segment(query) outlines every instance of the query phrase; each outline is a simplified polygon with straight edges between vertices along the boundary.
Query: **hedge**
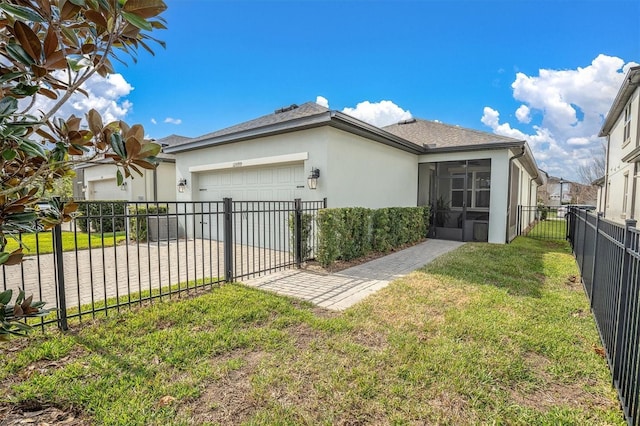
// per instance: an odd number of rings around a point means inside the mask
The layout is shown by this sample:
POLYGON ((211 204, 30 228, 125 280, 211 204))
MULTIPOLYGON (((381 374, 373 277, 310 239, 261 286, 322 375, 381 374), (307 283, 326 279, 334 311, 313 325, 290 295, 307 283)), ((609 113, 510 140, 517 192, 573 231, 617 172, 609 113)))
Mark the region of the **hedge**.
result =
POLYGON ((364 256, 373 251, 378 252, 387 252, 402 245, 417 242, 427 236, 430 212, 428 206, 420 207, 370 209, 362 208, 345 208, 323 209, 318 212, 318 228, 319 238, 317 259, 324 266, 328 266, 337 260, 350 260, 364 256))
POLYGON ((78 201, 78 211, 80 215, 76 217, 75 222, 82 232, 87 232, 89 228, 98 233, 107 233, 125 231, 125 207, 127 202, 123 200, 115 201, 78 201))
POLYGON ((158 214, 166 214, 168 210, 167 205, 147 206, 134 205, 129 207, 130 220, 130 238, 139 241, 146 241, 148 234, 148 217, 158 214))

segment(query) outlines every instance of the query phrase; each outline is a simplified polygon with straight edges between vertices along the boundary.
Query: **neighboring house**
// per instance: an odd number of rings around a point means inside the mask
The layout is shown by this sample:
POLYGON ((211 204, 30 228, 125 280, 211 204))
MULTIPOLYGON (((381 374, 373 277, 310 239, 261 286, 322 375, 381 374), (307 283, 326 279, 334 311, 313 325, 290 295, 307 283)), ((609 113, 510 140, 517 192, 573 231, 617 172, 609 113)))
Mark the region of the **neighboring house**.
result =
POLYGON ((593 185, 586 185, 552 176, 541 170, 541 172, 545 178, 545 182, 538 190, 538 202, 550 206, 559 206, 563 204, 597 205, 597 186, 593 185))
POLYGON ((228 196, 236 200, 318 200, 326 197, 328 207, 359 206, 373 208, 400 206, 432 205, 435 224, 432 228, 433 237, 469 241, 473 240, 503 243, 516 236, 517 206, 535 204, 537 186, 542 183, 532 154, 525 141, 434 122, 413 119, 382 128, 371 125, 343 113, 310 102, 281 109, 271 114, 167 147, 165 152, 175 155, 177 180, 187 184, 177 196, 178 201, 216 201, 228 196), (318 174, 317 189, 310 189, 306 183, 313 170, 318 174))
MULTIPOLYGON (((110 200, 143 201, 172 201, 176 199, 175 159, 171 154, 160 153, 157 158, 159 163, 155 170, 141 169, 143 176, 135 174, 133 178, 126 179, 124 184, 119 187, 116 183, 116 168, 113 164, 104 162, 96 162, 81 164, 75 168, 76 174, 73 183, 74 199, 79 200, 110 200)), ((162 146, 163 150, 170 145, 189 139, 182 136, 172 135, 155 141, 162 146)))
POLYGON ((640 211, 639 190, 638 179, 640 156, 640 66, 630 68, 606 118, 599 135, 607 138, 607 153, 606 170, 601 189, 605 195, 600 197, 604 200, 602 212, 607 219, 623 223, 627 219, 636 219, 640 211))

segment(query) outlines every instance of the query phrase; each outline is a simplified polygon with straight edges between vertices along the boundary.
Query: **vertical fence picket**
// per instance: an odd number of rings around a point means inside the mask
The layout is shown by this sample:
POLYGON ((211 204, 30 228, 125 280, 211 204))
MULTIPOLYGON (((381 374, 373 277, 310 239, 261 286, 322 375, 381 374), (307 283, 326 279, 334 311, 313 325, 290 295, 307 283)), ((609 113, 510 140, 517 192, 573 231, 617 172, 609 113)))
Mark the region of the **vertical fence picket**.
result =
POLYGON ((57 288, 57 292, 58 326, 60 330, 64 331, 68 330, 67 312, 65 282, 64 265, 61 224, 59 224, 54 227, 52 232, 54 252, 54 260, 57 288))

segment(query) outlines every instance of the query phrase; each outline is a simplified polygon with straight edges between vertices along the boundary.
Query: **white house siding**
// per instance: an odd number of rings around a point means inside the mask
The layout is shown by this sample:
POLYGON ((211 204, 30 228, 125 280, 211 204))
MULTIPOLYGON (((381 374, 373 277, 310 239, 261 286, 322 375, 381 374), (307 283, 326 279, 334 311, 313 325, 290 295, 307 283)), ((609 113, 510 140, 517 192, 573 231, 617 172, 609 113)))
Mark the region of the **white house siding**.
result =
MULTIPOLYGON (((85 196, 86 200, 123 200, 135 202, 154 201, 154 170, 143 170, 143 177, 134 172, 133 178, 126 179, 127 184, 124 190, 116 185, 116 167, 111 164, 99 164, 84 168, 84 184, 86 188, 85 196)), ((168 162, 161 162, 156 169, 157 179, 157 201, 174 201, 176 196, 175 164, 168 162)))
MULTIPOLYGON (((630 99, 632 117, 629 142, 624 146, 624 112, 620 115, 612 128, 608 138, 608 158, 604 191, 609 192, 605 195, 604 206, 604 212, 607 219, 622 223, 633 216, 637 217, 639 213, 639 208, 632 205, 633 198, 632 190, 636 181, 635 187, 639 187, 634 171, 634 163, 626 163, 621 160, 639 145, 640 141, 638 134, 640 123, 640 89, 636 89, 630 99), (625 189, 625 180, 628 184, 625 189)), ((637 204, 639 199, 637 193, 635 199, 637 204)))
POLYGON ((345 207, 358 206, 372 208, 417 206, 418 172, 417 156, 413 154, 345 132, 332 128, 328 128, 327 147, 327 157, 331 159, 323 172, 321 168, 321 178, 318 183, 326 186, 329 207, 345 207))
MULTIPOLYGON (((217 170, 228 168, 243 169, 246 162, 255 163, 262 159, 276 158, 292 155, 299 159, 302 154, 304 160, 296 160, 304 166, 304 188, 297 188, 299 181, 293 184, 297 190, 295 194, 304 200, 320 200, 327 197, 329 207, 361 206, 366 207, 403 206, 415 206, 417 194, 417 161, 415 155, 336 129, 325 126, 223 145, 176 153, 176 179, 186 178, 188 182, 185 192, 177 195, 179 200, 197 200, 210 199, 205 190, 200 192, 200 179, 208 173, 204 168, 209 165, 217 170), (306 178, 312 167, 321 170, 316 191, 306 188, 306 178)), ((259 167, 268 167, 267 163, 259 167)))
POLYGON ((491 159, 491 185, 488 240, 491 243, 505 244, 505 234, 507 223, 507 197, 508 167, 509 159, 508 150, 486 150, 466 152, 425 154, 419 156, 419 163, 427 163, 470 160, 481 159, 491 159))

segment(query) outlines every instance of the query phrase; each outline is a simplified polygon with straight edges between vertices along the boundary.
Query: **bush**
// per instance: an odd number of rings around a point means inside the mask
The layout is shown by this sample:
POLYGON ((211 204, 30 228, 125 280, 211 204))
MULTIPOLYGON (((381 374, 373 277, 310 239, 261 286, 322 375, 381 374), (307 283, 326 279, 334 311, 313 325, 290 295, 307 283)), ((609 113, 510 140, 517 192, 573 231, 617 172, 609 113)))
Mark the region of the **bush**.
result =
MULTIPOLYGON (((301 218, 301 237, 302 243, 301 252, 302 262, 310 258, 312 253, 313 243, 312 239, 313 235, 312 234, 313 214, 309 213, 302 213, 301 218)), ((291 244, 291 250, 295 253, 296 236, 295 233, 295 213, 290 213, 289 220, 289 225, 291 244)))
POLYGON ((146 241, 148 236, 148 217, 159 214, 165 214, 169 211, 167 205, 150 206, 142 205, 144 206, 134 205, 133 206, 129 206, 130 238, 139 241, 146 241))
POLYGON ((81 201, 77 202, 79 215, 75 220, 77 225, 82 232, 88 232, 89 228, 98 233, 108 233, 125 231, 125 207, 127 202, 123 200, 115 201, 81 201))
POLYGON ((377 252, 387 252, 402 245, 417 242, 427 236, 430 213, 429 207, 420 207, 371 209, 359 208, 348 208, 326 209, 320 210, 318 217, 318 226, 319 238, 317 259, 324 266, 329 266, 337 260, 350 260, 364 256, 373 250, 377 252))

